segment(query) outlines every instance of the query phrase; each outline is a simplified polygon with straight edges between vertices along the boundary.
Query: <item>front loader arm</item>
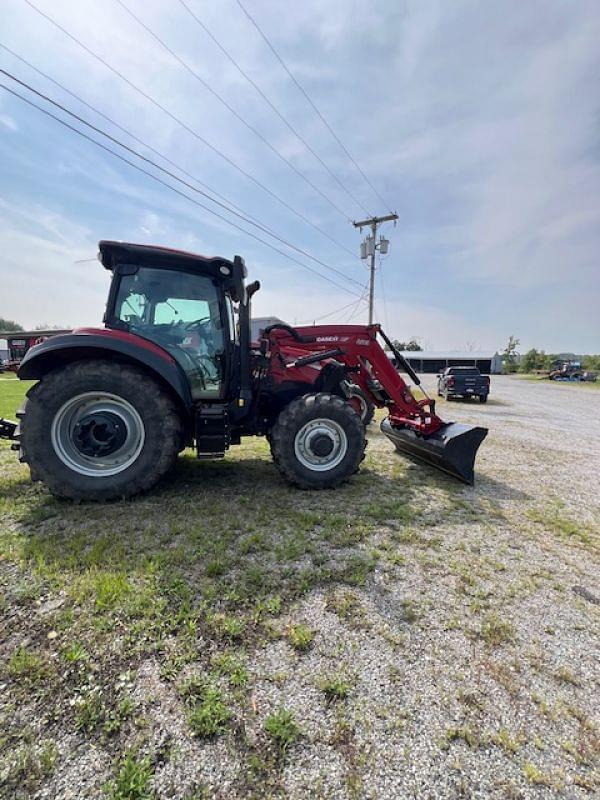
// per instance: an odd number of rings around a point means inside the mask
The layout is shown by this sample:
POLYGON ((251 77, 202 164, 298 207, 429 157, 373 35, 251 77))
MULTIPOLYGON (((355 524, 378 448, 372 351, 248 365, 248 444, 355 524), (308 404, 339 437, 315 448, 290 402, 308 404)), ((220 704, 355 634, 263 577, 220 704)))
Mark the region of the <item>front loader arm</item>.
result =
MULTIPOLYGON (((390 423, 395 426, 407 426, 422 434, 432 434, 444 424, 435 413, 435 402, 426 395, 424 399, 417 401, 406 382, 394 366, 377 340, 377 334, 381 335, 393 351, 393 345, 378 325, 364 326, 317 326, 294 329, 274 328, 269 333, 272 369, 273 376, 277 382, 291 381, 313 383, 323 366, 334 359, 346 367, 349 378, 361 389, 375 406, 388 408, 390 423)), ((409 373, 416 384, 421 382, 399 353, 395 352, 395 357, 409 373)))

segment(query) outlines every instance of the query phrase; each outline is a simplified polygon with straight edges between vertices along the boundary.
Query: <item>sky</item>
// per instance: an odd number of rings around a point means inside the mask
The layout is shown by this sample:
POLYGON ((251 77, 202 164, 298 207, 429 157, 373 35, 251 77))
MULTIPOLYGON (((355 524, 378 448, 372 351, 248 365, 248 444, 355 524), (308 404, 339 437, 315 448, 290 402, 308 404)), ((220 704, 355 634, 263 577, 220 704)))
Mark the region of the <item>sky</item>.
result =
MULTIPOLYGON (((34 10, 25 0, 1 0, 0 66, 198 188, 197 179, 260 223, 322 263, 294 251, 111 144, 99 134, 88 133, 225 218, 221 219, 73 133, 0 88, 0 315, 25 325, 90 326, 101 322, 110 277, 94 259, 100 238, 159 244, 211 255, 243 255, 251 278, 262 282, 253 307, 254 316, 277 316, 289 322, 366 323, 364 292, 369 272, 358 256, 361 235, 350 222, 372 214, 399 213, 398 225, 381 228, 391 245, 376 274, 376 318, 394 339, 417 337, 428 350, 502 350, 510 334, 519 337, 522 349, 600 353, 600 4, 594 0, 501 0, 491 3, 469 0, 375 0, 367 5, 356 0, 242 1, 375 188, 375 194, 234 0, 184 1, 327 167, 330 173, 239 72, 179 0, 30 0, 119 73, 121 78, 34 10), (111 118, 120 129, 47 80, 6 48, 111 118), (229 224, 228 219, 273 244, 281 254, 229 224), (166 158, 168 163, 123 132, 122 127, 166 158), (163 39, 164 48, 123 6, 163 39)), ((50 110, 49 106, 3 76, 1 82, 50 110)))

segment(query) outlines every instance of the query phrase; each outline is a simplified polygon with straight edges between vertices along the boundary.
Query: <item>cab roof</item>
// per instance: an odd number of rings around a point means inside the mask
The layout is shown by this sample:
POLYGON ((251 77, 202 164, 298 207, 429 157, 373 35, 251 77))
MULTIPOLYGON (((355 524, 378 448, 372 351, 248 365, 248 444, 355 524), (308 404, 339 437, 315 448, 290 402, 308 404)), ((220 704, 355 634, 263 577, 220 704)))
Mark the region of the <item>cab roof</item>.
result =
POLYGON ((231 275, 233 271, 233 261, 220 257, 209 257, 159 246, 139 244, 118 241, 102 240, 99 244, 99 259, 105 268, 112 271, 119 264, 130 264, 151 266, 155 268, 174 269, 178 268, 218 276, 231 275), (229 272, 225 273, 220 267, 229 268, 229 272))

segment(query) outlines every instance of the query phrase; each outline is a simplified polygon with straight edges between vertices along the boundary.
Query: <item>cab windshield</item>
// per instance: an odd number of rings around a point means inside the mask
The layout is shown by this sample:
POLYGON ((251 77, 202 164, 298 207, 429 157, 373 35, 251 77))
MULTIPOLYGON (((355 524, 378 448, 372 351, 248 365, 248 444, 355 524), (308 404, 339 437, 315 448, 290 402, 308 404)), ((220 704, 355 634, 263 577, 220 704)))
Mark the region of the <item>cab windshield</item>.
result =
POLYGON ((225 341, 218 291, 211 279, 205 276, 170 270, 142 267, 134 275, 121 275, 115 310, 116 317, 127 325, 129 331, 155 342, 172 354, 185 371, 189 381, 193 399, 221 398, 224 387, 225 341))

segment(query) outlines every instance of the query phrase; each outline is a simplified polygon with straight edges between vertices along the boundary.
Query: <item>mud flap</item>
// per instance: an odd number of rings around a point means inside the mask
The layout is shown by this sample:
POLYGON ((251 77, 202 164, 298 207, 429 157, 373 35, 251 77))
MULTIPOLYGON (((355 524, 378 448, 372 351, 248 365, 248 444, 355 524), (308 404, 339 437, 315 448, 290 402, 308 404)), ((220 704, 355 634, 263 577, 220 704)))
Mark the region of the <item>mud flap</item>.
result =
POLYGON ((453 422, 444 424, 436 433, 428 436, 419 435, 409 428, 394 428, 387 417, 381 424, 381 430, 393 443, 399 452, 435 467, 470 485, 474 484, 474 461, 478 449, 488 432, 487 428, 467 425, 453 422))

